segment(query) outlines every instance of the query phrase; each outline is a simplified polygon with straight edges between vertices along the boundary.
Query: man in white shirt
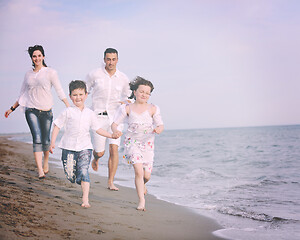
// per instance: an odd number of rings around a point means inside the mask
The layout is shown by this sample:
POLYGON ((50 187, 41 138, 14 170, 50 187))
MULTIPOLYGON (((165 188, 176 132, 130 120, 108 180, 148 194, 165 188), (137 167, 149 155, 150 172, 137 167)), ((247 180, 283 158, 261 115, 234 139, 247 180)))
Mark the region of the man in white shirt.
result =
MULTIPOLYGON (((117 49, 109 48, 104 51, 104 60, 105 66, 94 70, 89 73, 86 78, 87 87, 89 93, 92 93, 92 108, 97 115, 99 123, 101 124, 101 128, 111 132, 111 125, 113 121, 114 115, 119 106, 127 101, 131 93, 129 85, 129 81, 128 77, 117 69, 118 54, 117 49)), ((117 191, 118 189, 113 182, 117 170, 119 159, 118 152, 118 148, 120 145, 120 138, 116 139, 109 139, 109 149, 108 172, 109 173, 108 180, 108 189, 117 191)), ((92 162, 92 168, 96 171, 98 170, 99 160, 105 153, 105 146, 106 138, 94 133, 93 136, 94 144, 94 158, 92 162)))

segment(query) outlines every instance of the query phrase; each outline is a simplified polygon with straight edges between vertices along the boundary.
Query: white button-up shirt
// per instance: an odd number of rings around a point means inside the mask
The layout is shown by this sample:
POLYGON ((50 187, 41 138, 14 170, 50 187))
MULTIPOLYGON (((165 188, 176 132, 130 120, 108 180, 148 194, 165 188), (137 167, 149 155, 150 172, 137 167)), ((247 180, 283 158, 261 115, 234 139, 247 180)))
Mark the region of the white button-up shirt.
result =
POLYGON ((60 82, 58 78, 57 72, 53 69, 48 67, 43 67, 37 72, 32 71, 34 70, 29 70, 25 75, 20 94, 17 100, 21 106, 31 108, 35 108, 41 110, 48 110, 52 108, 53 104, 53 99, 51 91, 53 85, 59 97, 61 100, 67 97, 64 92, 60 82))
POLYGON ((64 133, 62 137, 58 147, 61 148, 74 151, 79 151, 87 149, 93 149, 93 146, 91 142, 90 129, 95 130, 93 131, 99 130, 100 126, 97 120, 96 114, 90 109, 85 107, 82 111, 78 108, 74 106, 67 108, 60 114, 58 118, 54 120, 54 124, 60 129, 64 126, 64 133))
POLYGON ((120 101, 126 101, 131 94, 131 91, 129 85, 129 80, 127 76, 123 73, 118 70, 117 69, 114 75, 110 76, 103 65, 102 69, 101 67, 92 71, 87 75, 86 80, 87 88, 89 93, 92 93, 92 108, 95 112, 97 114, 107 111, 110 121, 112 123, 115 112, 121 104, 120 101))

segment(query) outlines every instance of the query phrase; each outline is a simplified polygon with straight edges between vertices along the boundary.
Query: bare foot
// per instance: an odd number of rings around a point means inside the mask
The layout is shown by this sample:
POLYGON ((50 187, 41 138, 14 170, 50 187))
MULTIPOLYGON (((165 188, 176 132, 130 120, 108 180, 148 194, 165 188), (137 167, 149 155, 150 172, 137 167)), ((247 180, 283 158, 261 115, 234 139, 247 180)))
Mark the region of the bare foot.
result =
POLYGON ((39 179, 44 179, 45 178, 45 174, 44 171, 39 171, 38 175, 39 179))
POLYGON ((136 209, 139 211, 146 211, 145 206, 145 200, 141 200, 143 201, 140 201, 138 207, 136 209))
POLYGON ((91 166, 92 164, 92 168, 94 171, 98 171, 99 159, 98 160, 94 159, 93 158, 92 162, 91 166))
POLYGON ((43 170, 46 175, 49 171, 49 165, 47 163, 45 166, 44 164, 43 170))
POLYGON ((88 203, 83 203, 82 202, 81 207, 86 208, 90 208, 92 206, 88 203))
POLYGON ((119 189, 112 183, 113 184, 108 184, 108 187, 106 187, 110 190, 114 191, 118 191, 119 189))
POLYGON ((145 207, 139 207, 139 205, 136 209, 139 211, 146 211, 145 207))

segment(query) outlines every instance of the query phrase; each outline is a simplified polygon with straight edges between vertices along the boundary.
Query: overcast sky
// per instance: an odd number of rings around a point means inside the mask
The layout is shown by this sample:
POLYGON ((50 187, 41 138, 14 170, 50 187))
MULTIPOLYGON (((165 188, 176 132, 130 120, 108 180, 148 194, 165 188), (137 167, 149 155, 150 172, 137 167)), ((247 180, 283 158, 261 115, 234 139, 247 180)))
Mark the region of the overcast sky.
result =
MULTIPOLYGON (((1 86, 0 90, 1 102, 0 133, 5 133, 29 131, 23 114, 19 109, 5 119, 4 113, 15 101, 18 96, 25 73, 31 66, 31 61, 26 51, 28 47, 37 44, 44 45, 47 65, 56 69, 66 94, 69 81, 76 79, 85 79, 87 73, 103 64, 103 52, 108 47, 116 48, 119 52, 119 61, 118 68, 132 79, 138 74, 153 82, 155 88, 149 101, 160 106, 166 129, 181 129, 296 124, 300 124, 300 46, 300 1, 285 0, 147 0, 16 0, 0 0, 0 70, 1 86)), ((53 109, 56 118, 64 107, 54 91, 55 104, 53 109)))

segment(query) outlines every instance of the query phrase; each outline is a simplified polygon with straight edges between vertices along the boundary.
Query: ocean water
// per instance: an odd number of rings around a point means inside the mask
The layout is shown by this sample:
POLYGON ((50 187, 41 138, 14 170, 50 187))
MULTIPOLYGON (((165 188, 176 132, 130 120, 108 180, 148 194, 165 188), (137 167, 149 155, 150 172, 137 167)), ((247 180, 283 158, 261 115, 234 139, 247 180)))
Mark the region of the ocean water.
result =
MULTIPOLYGON (((155 161, 151 181, 147 184, 149 193, 163 200, 188 207, 198 213, 215 219, 224 229, 215 232, 216 235, 235 240, 248 240, 252 239, 265 240, 300 240, 300 125, 294 126, 278 126, 239 128, 179 130, 169 130, 156 137, 155 146, 155 161)), ((134 173, 132 167, 122 160, 123 147, 120 147, 120 162, 116 178, 116 184, 134 188, 134 173)), ((100 164, 100 170, 96 173, 92 170, 90 172, 103 176, 107 176, 107 153, 100 164)), ((15 140, 31 141, 31 137, 27 135, 15 140)), ((60 151, 56 150, 54 157, 60 158, 60 151)))

